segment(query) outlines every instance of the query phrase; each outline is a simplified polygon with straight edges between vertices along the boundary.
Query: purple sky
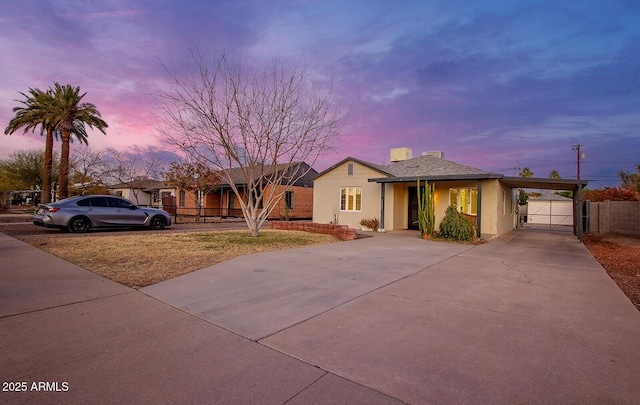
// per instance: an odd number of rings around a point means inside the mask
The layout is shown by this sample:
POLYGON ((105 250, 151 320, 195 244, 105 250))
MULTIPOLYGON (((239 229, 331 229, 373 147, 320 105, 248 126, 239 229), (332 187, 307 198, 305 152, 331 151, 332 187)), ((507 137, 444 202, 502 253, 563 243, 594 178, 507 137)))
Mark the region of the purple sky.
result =
MULTIPOLYGON (((590 188, 619 184, 617 170, 634 171, 640 160, 640 4, 637 0, 467 1, 320 1, 292 0, 251 1, 173 0, 113 0, 100 2, 23 0, 0 2, 0 119, 3 130, 13 115, 11 110, 29 87, 48 88, 55 81, 81 87, 109 124, 107 135, 91 132, 88 140, 93 149, 146 150, 163 147, 152 127, 152 100, 148 93, 167 78, 159 61, 177 65, 187 61, 187 45, 190 40, 204 47, 231 50, 252 63, 278 56, 303 61, 315 75, 333 78, 339 101, 352 109, 343 145, 337 154, 324 157, 315 169, 322 170, 348 155, 375 163, 388 163, 390 148, 408 146, 416 156, 425 151, 444 150, 446 159, 512 176, 516 165, 530 168, 537 177, 546 177, 553 168, 564 178, 576 177, 576 153, 571 147, 579 143, 586 154, 581 167, 582 178, 590 179, 590 188)), ((18 149, 43 148, 43 140, 38 133, 24 135, 20 132, 0 138, 0 159, 18 149)))

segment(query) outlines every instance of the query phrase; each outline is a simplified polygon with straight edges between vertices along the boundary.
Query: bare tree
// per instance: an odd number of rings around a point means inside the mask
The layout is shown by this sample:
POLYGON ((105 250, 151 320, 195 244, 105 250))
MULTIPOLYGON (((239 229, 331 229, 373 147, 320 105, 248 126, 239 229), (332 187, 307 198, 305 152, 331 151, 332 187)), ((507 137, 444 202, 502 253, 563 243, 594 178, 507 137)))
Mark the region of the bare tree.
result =
POLYGON ((197 210, 196 213, 196 222, 200 219, 203 198, 218 187, 220 177, 219 174, 213 171, 201 163, 194 163, 186 162, 182 163, 172 162, 167 172, 163 173, 165 183, 172 186, 192 193, 197 210))
POLYGON ((156 180, 160 178, 164 162, 160 156, 152 153, 145 153, 123 152, 112 149, 107 150, 109 164, 112 166, 109 172, 110 177, 118 182, 126 185, 131 189, 136 200, 136 204, 139 204, 138 196, 149 180, 156 180))
POLYGON ((246 72, 225 53, 208 60, 197 48, 192 48, 192 64, 183 70, 165 68, 170 80, 169 88, 158 90, 159 114, 158 129, 167 141, 182 150, 191 160, 205 164, 221 174, 221 183, 231 188, 240 204, 247 225, 253 236, 259 236, 259 229, 283 196, 297 181, 307 174, 320 156, 334 149, 347 115, 333 105, 333 90, 331 86, 324 88, 314 85, 305 67, 274 60, 258 71, 246 72))
POLYGON ((108 163, 105 157, 105 151, 99 150, 94 150, 87 146, 76 150, 71 157, 70 163, 74 185, 75 194, 85 195, 88 193, 100 193, 105 192, 104 179, 111 175, 113 168, 108 163))

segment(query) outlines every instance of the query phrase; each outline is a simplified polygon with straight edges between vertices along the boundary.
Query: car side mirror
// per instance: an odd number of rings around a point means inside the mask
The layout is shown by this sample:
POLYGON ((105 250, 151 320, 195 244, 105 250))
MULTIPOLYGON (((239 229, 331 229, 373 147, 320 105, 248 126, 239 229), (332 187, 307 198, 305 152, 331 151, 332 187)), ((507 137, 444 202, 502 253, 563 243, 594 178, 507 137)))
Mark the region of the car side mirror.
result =
POLYGON ((129 209, 134 210, 138 209, 138 207, 136 205, 132 204, 130 204, 129 207, 129 209))

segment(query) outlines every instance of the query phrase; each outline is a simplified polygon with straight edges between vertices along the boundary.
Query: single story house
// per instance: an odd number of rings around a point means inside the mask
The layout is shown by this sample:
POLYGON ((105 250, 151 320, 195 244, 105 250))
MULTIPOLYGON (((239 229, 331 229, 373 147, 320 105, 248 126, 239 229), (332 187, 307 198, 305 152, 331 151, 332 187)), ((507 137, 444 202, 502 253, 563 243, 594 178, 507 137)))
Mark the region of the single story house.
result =
MULTIPOLYGON (((581 205, 582 188, 588 183, 583 180, 543 179, 510 177, 446 160, 442 152, 427 152, 416 158, 412 158, 412 151, 407 148, 394 148, 390 154, 390 164, 379 165, 348 157, 321 172, 314 179, 313 222, 344 224, 358 229, 363 218, 379 218, 380 230, 418 229, 417 179, 435 184, 435 230, 444 216, 446 210, 451 204, 476 223, 478 236, 490 238, 509 232, 517 226, 518 188, 536 188, 574 191, 574 206, 581 205)), ((576 221, 574 232, 582 239, 582 221, 576 221)))
POLYGON ((130 182, 116 184, 108 187, 110 194, 124 198, 138 205, 162 209, 163 207, 163 199, 176 196, 176 189, 167 185, 162 181, 150 179, 137 179, 130 182))
MULTIPOLYGON (((283 197, 275 208, 270 214, 268 219, 311 219, 313 212, 313 184, 312 180, 318 173, 305 162, 297 162, 289 165, 285 164, 277 165, 275 169, 275 178, 279 177, 283 170, 291 170, 291 166, 295 168, 295 172, 286 176, 280 184, 274 185, 265 184, 264 196, 273 193, 279 194, 284 192, 283 197), (291 183, 285 192, 286 182, 297 177, 299 172, 300 177, 291 183)), ((177 215, 192 215, 222 217, 243 217, 242 210, 237 198, 228 181, 224 179, 219 184, 206 193, 201 191, 178 190, 177 199, 177 215)), ((246 180, 241 168, 232 168, 227 170, 233 182, 240 191, 241 198, 245 198, 246 180)), ((259 171, 255 171, 256 177, 252 180, 258 180, 260 176, 259 171)))

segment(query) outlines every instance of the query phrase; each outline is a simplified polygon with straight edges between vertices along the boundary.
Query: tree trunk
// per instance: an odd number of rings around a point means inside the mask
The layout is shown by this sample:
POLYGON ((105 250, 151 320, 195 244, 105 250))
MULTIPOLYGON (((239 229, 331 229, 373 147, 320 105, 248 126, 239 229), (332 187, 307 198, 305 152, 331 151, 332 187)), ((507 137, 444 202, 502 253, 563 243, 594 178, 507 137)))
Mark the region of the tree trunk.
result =
POLYGON ((53 161, 53 129, 47 129, 46 136, 46 142, 44 160, 42 182, 43 182, 42 187, 41 200, 40 198, 41 203, 49 203, 51 200, 51 185, 52 181, 53 161))
POLYGON ((64 199, 68 197, 69 164, 69 154, 70 137, 71 135, 69 131, 63 130, 61 136, 62 144, 60 160, 60 170, 58 182, 58 189, 59 199, 64 199))
POLYGON ((251 233, 251 237, 255 237, 259 236, 259 229, 258 222, 256 218, 252 217, 250 213, 243 210, 243 214, 245 218, 245 221, 251 233))
POLYGON ((258 237, 259 235, 259 229, 256 222, 252 222, 250 229, 252 238, 253 237, 258 237))

